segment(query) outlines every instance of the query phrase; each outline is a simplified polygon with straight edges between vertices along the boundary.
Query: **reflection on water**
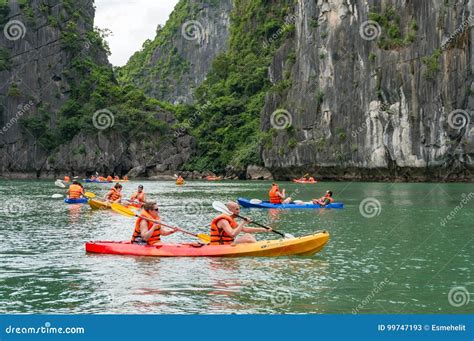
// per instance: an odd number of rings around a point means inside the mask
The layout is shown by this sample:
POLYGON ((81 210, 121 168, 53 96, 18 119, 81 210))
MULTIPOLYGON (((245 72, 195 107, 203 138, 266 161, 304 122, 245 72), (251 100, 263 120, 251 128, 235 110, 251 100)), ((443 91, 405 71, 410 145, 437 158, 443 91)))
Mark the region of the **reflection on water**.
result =
MULTIPOLYGON (((49 181, 0 181, 0 197, 7 203, 0 212, 0 313, 241 313, 349 313, 369 295, 375 286, 386 280, 382 290, 362 308, 361 313, 467 313, 469 305, 457 308, 448 304, 447 295, 452 286, 464 286, 473 292, 474 283, 470 278, 474 248, 472 241, 473 201, 443 227, 440 223, 459 203, 467 186, 462 184, 392 184, 335 183, 327 184, 347 206, 344 210, 273 210, 243 209, 243 214, 285 232, 298 236, 325 229, 331 233, 330 241, 320 254, 308 257, 256 258, 159 258, 89 255, 84 252, 84 242, 91 240, 128 240, 132 235, 134 220, 109 211, 91 211, 87 205, 67 205, 50 195, 61 192, 49 181), (380 215, 369 220, 359 213, 360 201, 371 196, 382 202, 380 215)), ((269 182, 190 182, 179 188, 172 182, 142 181, 148 196, 160 204, 163 221, 200 233, 209 233, 209 223, 218 213, 212 210, 212 200, 226 201, 240 197, 267 199, 269 182), (197 201, 199 205, 193 214, 186 213, 184 204, 197 201)), ((289 184, 284 185, 289 192, 298 189, 298 199, 309 200, 320 187, 289 184)), ((177 233, 164 239, 168 241, 195 241, 192 237, 177 233)), ((86 188, 102 196, 109 186, 93 185, 86 188)), ((124 193, 127 197, 135 190, 138 182, 125 183, 124 193)), ((271 238, 273 234, 258 234, 258 239, 271 238)))

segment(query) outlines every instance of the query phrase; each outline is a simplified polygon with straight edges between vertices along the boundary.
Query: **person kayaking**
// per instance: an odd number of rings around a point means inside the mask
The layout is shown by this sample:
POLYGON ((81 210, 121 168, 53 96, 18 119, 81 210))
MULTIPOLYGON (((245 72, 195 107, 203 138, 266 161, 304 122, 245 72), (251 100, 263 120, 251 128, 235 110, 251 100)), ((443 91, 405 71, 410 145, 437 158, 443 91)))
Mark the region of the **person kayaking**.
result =
POLYGON ((140 213, 140 217, 138 217, 135 223, 135 226, 131 241, 132 244, 149 245, 153 245, 161 242, 161 236, 166 236, 175 233, 178 229, 173 229, 162 227, 158 222, 158 224, 142 218, 143 217, 157 221, 161 220, 160 219, 158 206, 156 202, 146 202, 143 207, 142 211, 140 213))
POLYGON ((113 179, 116 181, 120 180, 119 176, 116 175, 116 177, 115 175, 113 179))
POLYGON ((90 179, 91 181, 95 181, 96 179, 97 178, 93 175, 91 175, 90 179))
POLYGON ((84 195, 84 190, 80 183, 77 181, 75 179, 69 187, 67 193, 69 199, 78 199, 83 197, 84 195))
POLYGON ((108 177, 107 175, 106 181, 111 182, 113 179, 111 175, 109 175, 108 177))
POLYGON ((144 189, 143 185, 139 185, 137 189, 138 190, 134 192, 130 198, 130 202, 134 204, 138 204, 140 205, 146 202, 146 196, 144 191, 142 190, 144 189))
POLYGON ((312 200, 313 204, 318 204, 322 206, 325 206, 329 204, 334 202, 333 196, 333 192, 329 190, 327 190, 324 196, 318 199, 314 199, 312 200))
POLYGON ((312 177, 309 177, 308 182, 315 182, 315 181, 314 177, 310 176, 312 177))
POLYGON ((98 176, 97 180, 101 182, 102 182, 106 181, 105 177, 101 176, 98 176))
POLYGON ((269 192, 269 199, 270 203, 279 204, 286 204, 291 202, 292 201, 291 197, 286 198, 285 189, 281 190, 280 192, 278 184, 274 183, 273 183, 271 188, 269 192))
POLYGON ((122 195, 121 190, 122 192, 122 186, 120 183, 116 183, 110 190, 106 195, 105 198, 106 201, 116 203, 120 203, 121 199, 122 199, 122 195))
POLYGON ((270 232, 272 229, 258 228, 252 228, 245 226, 252 221, 250 220, 242 220, 239 224, 234 220, 240 212, 240 207, 237 203, 230 201, 225 205, 232 213, 232 215, 222 214, 213 219, 211 223, 211 234, 210 232, 211 240, 210 245, 221 245, 245 243, 252 243, 256 242, 255 237, 251 235, 252 233, 265 232, 270 232), (245 233, 243 236, 236 238, 241 232, 245 233))
POLYGON ((176 181, 176 184, 183 184, 184 182, 184 178, 180 175, 179 175, 176 181))
POLYGON ((128 179, 129 181, 128 176, 124 176, 123 179, 124 181, 128 181, 128 179))
POLYGON ((70 177, 68 176, 64 176, 64 180, 62 181, 66 182, 70 182, 70 177))

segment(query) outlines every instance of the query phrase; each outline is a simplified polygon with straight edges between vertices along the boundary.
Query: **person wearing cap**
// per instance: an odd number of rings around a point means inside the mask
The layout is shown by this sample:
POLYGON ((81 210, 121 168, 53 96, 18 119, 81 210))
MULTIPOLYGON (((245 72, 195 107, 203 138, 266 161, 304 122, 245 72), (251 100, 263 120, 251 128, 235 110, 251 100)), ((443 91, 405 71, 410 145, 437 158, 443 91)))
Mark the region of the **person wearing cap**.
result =
POLYGON ((290 197, 286 198, 285 189, 281 190, 280 192, 278 184, 274 183, 273 183, 271 188, 269 192, 269 199, 270 203, 277 204, 286 204, 291 202, 292 198, 290 197))
POLYGON ((332 196, 333 196, 333 192, 329 190, 327 190, 325 195, 322 197, 318 199, 314 199, 312 200, 313 204, 318 204, 322 206, 325 206, 335 201, 334 200, 332 196))
POLYGON ((136 192, 134 192, 130 198, 130 202, 138 204, 140 204, 140 206, 146 202, 146 196, 144 191, 143 190, 143 185, 139 185, 136 192))

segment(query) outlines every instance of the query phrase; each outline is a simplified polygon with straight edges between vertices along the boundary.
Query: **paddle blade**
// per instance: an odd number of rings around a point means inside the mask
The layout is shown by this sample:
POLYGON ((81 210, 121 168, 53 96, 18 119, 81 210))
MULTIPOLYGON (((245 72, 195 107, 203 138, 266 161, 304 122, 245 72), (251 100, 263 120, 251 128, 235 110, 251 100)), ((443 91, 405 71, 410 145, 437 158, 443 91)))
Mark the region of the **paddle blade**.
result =
POLYGON ((95 198, 96 196, 94 193, 90 192, 86 192, 85 191, 84 196, 90 199, 95 198))
POLYGON ((66 188, 66 185, 60 180, 56 180, 54 184, 58 187, 62 188, 66 188))
POLYGON ((211 237, 209 235, 203 234, 197 234, 197 236, 202 242, 207 244, 211 242, 211 237))
POLYGON ((261 204, 262 202, 262 200, 258 199, 251 199, 250 202, 252 204, 261 204))
POLYGON ((125 216, 131 217, 135 217, 136 215, 136 213, 129 209, 117 203, 112 203, 111 206, 112 210, 116 212, 125 216))
POLYGON ((215 210, 225 214, 227 214, 231 215, 232 213, 227 207, 224 203, 218 201, 214 201, 212 204, 212 206, 215 210))
POLYGON ((53 193, 52 198, 61 198, 64 196, 61 194, 54 194, 53 193))

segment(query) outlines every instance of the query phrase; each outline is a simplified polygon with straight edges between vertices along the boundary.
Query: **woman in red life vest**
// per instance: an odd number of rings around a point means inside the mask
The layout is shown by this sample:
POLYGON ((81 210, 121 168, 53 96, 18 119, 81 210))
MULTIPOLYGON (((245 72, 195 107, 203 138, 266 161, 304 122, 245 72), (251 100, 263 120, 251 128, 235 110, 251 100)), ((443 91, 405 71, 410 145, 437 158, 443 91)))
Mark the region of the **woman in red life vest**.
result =
POLYGON ((231 201, 226 204, 228 209, 232 212, 232 215, 222 214, 216 217, 211 223, 211 241, 210 245, 223 245, 245 243, 252 243, 256 242, 255 237, 251 235, 251 233, 264 232, 270 232, 272 229, 258 228, 252 228, 245 226, 252 221, 244 220, 238 223, 234 220, 240 212, 240 206, 236 203, 231 201), (240 232, 246 232, 243 236, 236 238, 240 232))
POLYGON ((153 245, 161 242, 161 236, 169 235, 177 231, 176 229, 171 229, 163 227, 159 224, 160 217, 159 216, 159 210, 157 204, 154 202, 148 202, 144 204, 143 209, 140 213, 140 217, 136 220, 135 225, 134 231, 132 236, 131 243, 136 244, 142 244, 153 245))
POLYGON ((274 183, 273 183, 271 188, 269 192, 269 199, 270 203, 279 204, 286 204, 291 202, 292 198, 291 197, 285 198, 285 189, 284 189, 280 192, 278 184, 274 183))
POLYGON ((324 196, 318 199, 314 199, 312 200, 313 204, 318 204, 322 206, 325 206, 333 202, 334 202, 333 195, 332 191, 330 191, 328 190, 324 196))
POLYGON ((106 195, 105 198, 107 201, 115 203, 120 203, 121 199, 122 199, 122 195, 121 190, 122 192, 122 186, 120 183, 116 183, 110 190, 106 195))

